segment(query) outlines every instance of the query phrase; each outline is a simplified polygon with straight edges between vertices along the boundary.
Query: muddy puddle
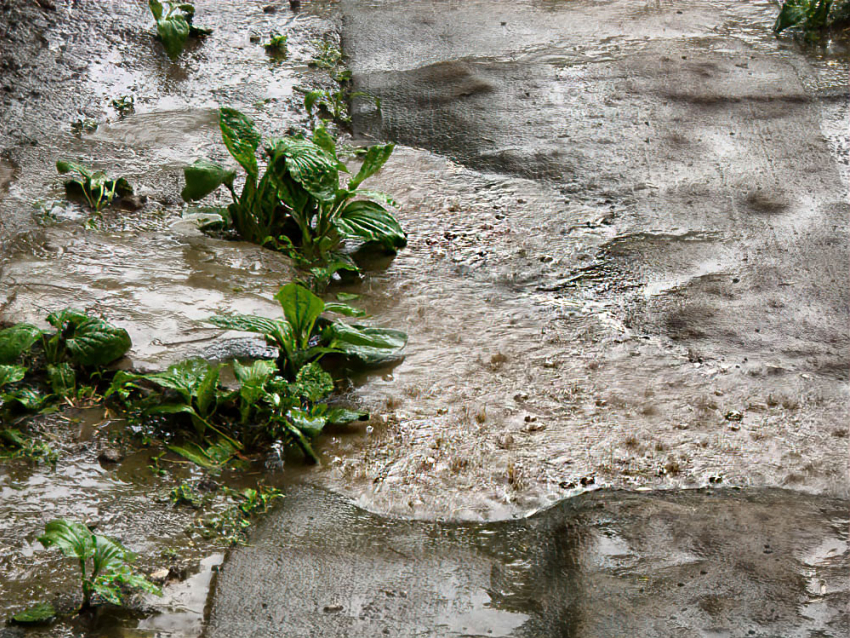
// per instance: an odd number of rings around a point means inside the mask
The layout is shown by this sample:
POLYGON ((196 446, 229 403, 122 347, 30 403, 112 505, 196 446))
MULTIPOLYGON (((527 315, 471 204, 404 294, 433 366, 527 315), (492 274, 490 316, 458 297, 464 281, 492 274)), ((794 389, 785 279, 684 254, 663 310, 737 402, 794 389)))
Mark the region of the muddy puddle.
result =
MULTIPOLYGON (((847 590, 836 584, 847 571, 846 539, 847 481, 848 223, 847 48, 839 39, 811 49, 769 32, 777 10, 771 1, 352 1, 260 3, 197 1, 198 21, 215 33, 172 64, 153 40, 145 3, 55 2, 55 12, 13 2, 0 3, 4 87, 0 102, 0 320, 42 322, 45 313, 74 304, 127 328, 134 344, 126 365, 151 371, 192 355, 217 360, 264 354, 262 342, 210 328, 203 319, 222 311, 278 315, 273 294, 294 275, 286 258, 258 247, 203 235, 195 225, 203 210, 184 206, 181 167, 204 155, 229 162, 217 129, 215 108, 232 105, 252 115, 267 137, 307 125, 298 88, 321 85, 325 76, 307 65, 321 37, 340 38, 357 89, 381 98, 382 110, 354 101, 353 141, 394 139, 400 146, 371 186, 393 194, 411 243, 396 258, 373 263, 363 281, 330 291, 356 293, 374 323, 406 330, 410 341, 402 363, 358 377, 342 398, 372 411, 371 422, 333 431, 316 445, 324 464, 307 469, 295 458, 247 480, 315 484, 352 500, 293 488, 292 498, 260 531, 255 549, 235 551, 226 569, 266 569, 274 580, 292 560, 312 575, 299 584, 280 580, 281 590, 310 597, 312 607, 291 610, 279 598, 255 618, 287 619, 311 635, 378 635, 375 628, 412 636, 419 610, 439 635, 616 635, 624 617, 643 619, 635 635, 843 635, 847 590), (53 165, 61 156, 81 159, 134 182, 139 198, 94 222, 80 206, 66 201, 53 165), (374 590, 362 560, 384 529, 403 554, 421 550, 429 560, 407 569, 382 556, 373 565, 423 580, 417 607, 374 590), (275 63, 251 37, 287 32, 290 57, 275 63), (340 568, 352 573, 351 588, 326 601, 317 594, 340 568), (283 555, 269 549, 282 528, 297 530, 283 555), (467 522, 454 527, 377 517, 364 511, 407 518, 467 522), (739 565, 724 564, 722 553, 737 544, 748 547, 739 565), (571 496, 577 498, 526 521, 481 523, 525 516, 571 496), (134 95, 134 112, 121 117, 110 101, 134 95), (308 518, 327 532, 327 545, 305 533, 308 518), (788 531, 776 566, 764 551, 783 543, 774 529, 788 531), (97 130, 74 135, 72 121, 97 120, 97 130), (674 492, 706 486, 747 488, 741 492, 674 492), (348 540, 332 533, 353 521, 362 532, 348 540), (757 595, 777 600, 775 618, 758 606, 757 595), (670 490, 639 496, 599 488, 670 490), (336 546, 341 563, 313 558, 336 546), (786 529, 789 520, 807 520, 804 530, 786 529), (691 573, 711 561, 723 570, 691 573), (323 631, 305 628, 311 613, 323 631), (696 522, 720 536, 702 537, 696 522)), ((55 468, 0 465, 1 606, 15 609, 66 582, 61 560, 41 552, 34 540, 49 518, 85 514, 160 569, 162 552, 178 546, 193 566, 154 611, 103 617, 97 628, 60 625, 48 635, 190 636, 201 631, 205 593, 219 549, 187 546, 182 532, 194 514, 147 500, 153 484, 167 493, 173 485, 149 472, 147 456, 107 469, 97 460, 100 442, 76 435, 76 425, 57 439, 62 452, 55 468)), ((260 581, 231 590, 225 575, 212 608, 212 634, 227 635, 245 617, 222 611, 260 581)))

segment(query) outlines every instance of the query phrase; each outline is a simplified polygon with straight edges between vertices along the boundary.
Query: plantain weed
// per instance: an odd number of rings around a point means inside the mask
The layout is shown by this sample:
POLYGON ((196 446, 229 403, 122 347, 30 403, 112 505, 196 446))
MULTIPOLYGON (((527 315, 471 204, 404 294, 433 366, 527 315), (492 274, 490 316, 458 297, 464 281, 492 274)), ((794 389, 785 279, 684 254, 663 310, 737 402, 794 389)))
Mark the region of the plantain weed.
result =
POLYGON ((69 308, 48 315, 47 320, 56 332, 45 331, 31 324, 22 323, 0 330, 0 399, 4 409, 21 409, 31 412, 46 410, 53 399, 75 400, 89 403, 98 401, 97 384, 103 380, 103 368, 122 357, 131 347, 131 340, 126 330, 114 326, 99 318, 69 308), (50 393, 45 394, 36 387, 21 385, 28 376, 50 388, 50 393))
POLYGON ((365 151, 360 169, 343 187, 340 183, 340 173, 351 173, 338 156, 336 141, 322 125, 315 128, 311 139, 295 136, 272 140, 264 146, 265 169, 261 177, 257 154, 262 139, 252 120, 234 109, 222 108, 220 114, 220 126, 224 142, 231 154, 247 173, 241 194, 237 196, 234 186, 236 173, 208 160, 202 159, 184 169, 186 185, 181 194, 186 202, 199 200, 223 185, 230 191, 233 202, 222 214, 240 237, 251 242, 284 250, 297 257, 302 265, 325 267, 335 262, 345 263, 348 269, 357 270, 352 259, 340 252, 344 241, 353 240, 393 252, 406 245, 406 236, 396 218, 385 206, 395 206, 395 201, 383 193, 359 188, 362 183, 380 170, 392 154, 394 144, 374 145, 365 151))
POLYGON ((195 7, 189 2, 149 0, 149 7, 156 22, 158 39, 162 42, 168 57, 173 60, 181 54, 190 38, 200 38, 212 33, 211 29, 197 27, 193 25, 193 21, 195 13, 195 7))
POLYGON ((56 519, 47 523, 44 534, 37 539, 46 548, 57 547, 67 557, 76 559, 80 569, 80 580, 83 600, 79 612, 85 611, 92 607, 93 597, 96 596, 106 602, 121 606, 124 602, 124 588, 139 590, 161 596, 161 590, 143 576, 133 571, 128 564, 134 559, 134 555, 116 541, 108 537, 94 534, 82 523, 61 519, 56 519))
POLYGON ((295 378, 301 368, 309 363, 319 361, 325 354, 340 354, 367 365, 376 365, 398 357, 408 338, 402 331, 371 327, 330 320, 322 316, 326 311, 347 316, 362 316, 363 312, 341 302, 326 302, 298 283, 290 283, 280 289, 275 298, 282 307, 284 319, 273 319, 252 315, 218 315, 210 318, 209 322, 221 328, 263 334, 269 344, 279 350, 278 369, 290 379, 295 378))
POLYGON ((65 181, 66 193, 71 196, 83 196, 89 207, 99 215, 103 208, 111 204, 116 196, 123 197, 133 194, 133 188, 125 178, 110 179, 103 171, 94 171, 83 164, 66 160, 59 160, 56 165, 58 172, 63 175, 69 175, 70 179, 65 181))
POLYGON ((135 98, 131 95, 125 95, 117 98, 113 99, 111 103, 114 108, 122 118, 135 112, 135 98))
POLYGON ((833 0, 785 0, 773 28, 774 33, 778 34, 788 29, 801 30, 807 42, 817 41, 823 31, 829 28, 842 26, 850 22, 850 2, 843 0, 837 2, 833 0))

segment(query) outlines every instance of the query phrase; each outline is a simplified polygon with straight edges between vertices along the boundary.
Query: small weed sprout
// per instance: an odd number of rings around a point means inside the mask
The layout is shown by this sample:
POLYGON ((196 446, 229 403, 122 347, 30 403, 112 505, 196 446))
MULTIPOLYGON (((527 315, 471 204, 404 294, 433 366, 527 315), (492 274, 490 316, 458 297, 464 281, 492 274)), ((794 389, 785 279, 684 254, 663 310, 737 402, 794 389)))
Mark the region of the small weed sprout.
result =
POLYGON ((116 197, 123 197, 133 194, 133 188, 125 178, 110 179, 103 171, 95 171, 80 163, 64 160, 59 160, 56 165, 58 173, 71 176, 65 183, 66 192, 71 196, 82 195, 91 209, 99 215, 103 208, 110 205, 116 197))
POLYGON ((47 523, 44 534, 38 538, 39 542, 47 548, 58 547, 66 557, 77 559, 80 570, 80 579, 83 599, 80 612, 87 610, 92 607, 93 596, 97 596, 104 601, 121 606, 125 600, 122 588, 136 589, 161 596, 161 590, 141 575, 134 572, 128 565, 135 557, 118 542, 105 536, 95 535, 82 523, 61 519, 57 519, 47 523))
POLYGON ((267 52, 272 55, 279 58, 285 58, 288 54, 287 45, 288 37, 289 36, 277 33, 272 33, 269 40, 263 44, 264 47, 267 52))
MULTIPOLYGON (((127 95, 128 96, 123 96, 113 99, 111 103, 114 109, 118 112, 119 116, 124 117, 135 112, 135 101, 133 96, 127 95)), ((96 130, 96 123, 95 128, 96 130)))
POLYGON ((156 22, 158 39, 162 42, 169 58, 174 60, 181 54, 190 38, 200 38, 212 33, 211 29, 197 27, 193 25, 195 9, 191 3, 183 1, 173 1, 161 2, 157 0, 149 0, 149 7, 156 22))
POLYGON ((309 66, 324 69, 334 69, 343 62, 343 52, 334 44, 327 40, 317 41, 312 42, 317 46, 318 50, 309 63, 309 66))

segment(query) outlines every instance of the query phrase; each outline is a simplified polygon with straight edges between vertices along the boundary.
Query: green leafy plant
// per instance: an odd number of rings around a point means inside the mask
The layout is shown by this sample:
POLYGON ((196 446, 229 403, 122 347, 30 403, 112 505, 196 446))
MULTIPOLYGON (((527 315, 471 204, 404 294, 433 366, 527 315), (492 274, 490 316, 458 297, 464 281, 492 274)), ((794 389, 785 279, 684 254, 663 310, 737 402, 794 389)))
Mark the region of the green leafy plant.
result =
POLYGON ((787 29, 801 29, 807 40, 813 41, 819 39, 821 32, 828 28, 842 25, 850 22, 850 2, 845 0, 837 2, 833 0, 785 0, 774 25, 774 32, 778 34, 787 29))
POLYGON ((312 43, 317 46, 318 50, 309 63, 309 66, 325 69, 333 69, 343 62, 343 52, 333 43, 327 40, 317 40, 312 43))
POLYGON ((14 408, 32 412, 46 409, 52 398, 76 398, 92 401, 98 399, 96 383, 102 375, 103 368, 123 356, 131 348, 131 340, 126 330, 116 327, 97 317, 93 317, 76 310, 68 309, 49 314, 47 322, 55 328, 55 332, 44 331, 34 325, 23 323, 0 330, 0 396, 4 409, 14 408), (33 386, 11 387, 24 381, 29 374, 44 382, 52 391, 47 395, 33 386))
POLYGON ((197 27, 193 25, 195 10, 194 6, 188 2, 176 2, 168 1, 163 3, 157 0, 149 0, 149 7, 156 22, 158 38, 162 41, 167 54, 172 60, 177 58, 184 49, 189 39, 206 36, 212 33, 211 29, 197 27))
POLYGON ((82 523, 57 518, 47 523, 44 534, 38 538, 39 542, 47 548, 57 546, 65 556, 76 559, 80 569, 80 577, 83 601, 80 611, 90 609, 95 594, 104 601, 117 605, 123 605, 124 595, 122 588, 136 589, 161 596, 161 590, 141 575, 134 572, 129 565, 135 557, 118 542, 105 536, 95 535, 82 523))
POLYGON ((238 509, 246 516, 266 513, 273 502, 279 498, 283 498, 283 494, 280 490, 259 485, 258 489, 246 488, 240 491, 236 491, 225 488, 225 493, 236 501, 238 509))
POLYGON ((201 506, 201 499, 190 484, 183 482, 171 489, 170 497, 171 503, 176 506, 179 505, 188 505, 196 509, 201 506))
POLYGON ((127 398, 131 389, 144 390, 147 384, 153 384, 169 392, 167 401, 158 399, 145 406, 144 410, 147 415, 170 415, 183 414, 188 415, 197 433, 205 438, 208 429, 222 437, 237 449, 241 448, 240 444, 216 427, 213 422, 215 414, 219 407, 221 396, 219 389, 219 375, 221 366, 214 366, 202 359, 193 359, 174 364, 163 372, 141 375, 123 371, 117 374, 105 397, 118 393, 127 398))
POLYGON ((94 171, 83 165, 72 161, 60 160, 56 165, 58 172, 63 175, 68 174, 72 177, 65 182, 66 191, 69 195, 76 196, 82 195, 87 203, 96 213, 100 213, 103 208, 111 204, 116 196, 121 197, 133 194, 133 188, 125 178, 110 179, 103 171, 94 171))
POLYGON ((135 98, 131 95, 126 95, 113 99, 111 103, 113 107, 122 118, 133 113, 135 109, 135 98))
POLYGON ((219 117, 224 144, 247 173, 241 195, 237 196, 233 184, 236 173, 208 160, 199 160, 184 170, 186 183, 181 195, 185 201, 199 200, 223 185, 231 192, 233 202, 223 214, 240 237, 249 241, 286 250, 308 265, 324 265, 336 262, 344 263, 346 268, 357 270, 352 260, 338 251, 346 239, 379 245, 390 252, 406 246, 406 237, 395 217, 385 206, 395 204, 386 194, 360 188, 362 183, 381 169, 393 151, 394 144, 372 146, 365 152, 360 170, 344 186, 340 186, 340 172, 351 174, 337 155, 336 142, 323 126, 316 127, 312 139, 294 136, 271 141, 264 146, 265 172, 261 175, 256 153, 262 140, 251 119, 234 109, 223 108, 219 117))
POLYGON ((344 303, 326 302, 301 285, 291 282, 280 289, 275 298, 282 307, 284 319, 273 319, 252 315, 217 315, 208 320, 212 324, 225 329, 258 333, 265 336, 267 342, 279 350, 278 366, 282 373, 293 379, 306 364, 320 360, 326 354, 340 354, 367 365, 375 365, 398 357, 408 338, 402 331, 349 324, 339 321, 331 321, 321 316, 325 311, 350 316, 362 316, 362 312, 344 303))
POLYGON ((256 489, 246 488, 239 490, 235 490, 225 487, 221 492, 233 503, 224 510, 198 521, 200 528, 196 528, 204 538, 212 538, 217 536, 223 539, 227 545, 244 544, 247 539, 247 533, 252 523, 252 518, 266 513, 273 502, 284 496, 280 490, 260 485, 256 489))
POLYGON ((264 47, 269 54, 279 58, 285 58, 288 53, 287 46, 288 36, 276 32, 271 34, 269 40, 263 44, 264 47))
POLYGON ((57 616, 57 612, 51 603, 41 602, 23 611, 19 612, 12 616, 11 620, 13 624, 28 625, 36 625, 48 623, 57 616))
POLYGON ((80 118, 71 123, 70 127, 71 131, 74 135, 80 136, 84 133, 92 133, 98 130, 98 122, 89 118, 80 118))
POLYGON ((0 429, 0 458, 24 458, 33 463, 44 462, 51 465, 55 465, 58 459, 58 454, 47 443, 40 441, 34 441, 24 436, 19 430, 12 428, 0 429))
POLYGON ((304 99, 304 106, 312 118, 315 110, 317 114, 326 116, 338 124, 346 125, 351 123, 351 117, 349 111, 349 103, 354 99, 360 97, 372 101, 379 112, 381 108, 381 99, 364 92, 352 92, 343 87, 334 91, 322 89, 306 92, 304 99))

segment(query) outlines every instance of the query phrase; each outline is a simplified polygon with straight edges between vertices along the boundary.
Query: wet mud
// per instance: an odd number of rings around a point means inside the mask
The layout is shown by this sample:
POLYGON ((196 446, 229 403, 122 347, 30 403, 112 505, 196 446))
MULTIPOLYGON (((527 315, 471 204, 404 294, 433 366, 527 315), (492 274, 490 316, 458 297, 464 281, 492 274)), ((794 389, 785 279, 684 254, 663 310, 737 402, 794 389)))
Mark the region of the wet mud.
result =
POLYGON ((575 497, 524 520, 477 524, 440 523, 382 518, 358 508, 340 497, 314 488, 295 489, 253 536, 251 546, 233 552, 217 577, 206 637, 277 636, 488 636, 598 638, 632 635, 647 638, 745 636, 843 636, 850 629, 847 548, 848 512, 844 501, 773 490, 702 490, 674 493, 599 492, 575 497))

